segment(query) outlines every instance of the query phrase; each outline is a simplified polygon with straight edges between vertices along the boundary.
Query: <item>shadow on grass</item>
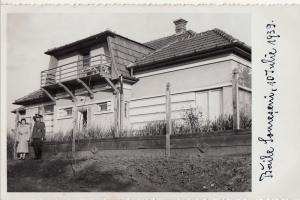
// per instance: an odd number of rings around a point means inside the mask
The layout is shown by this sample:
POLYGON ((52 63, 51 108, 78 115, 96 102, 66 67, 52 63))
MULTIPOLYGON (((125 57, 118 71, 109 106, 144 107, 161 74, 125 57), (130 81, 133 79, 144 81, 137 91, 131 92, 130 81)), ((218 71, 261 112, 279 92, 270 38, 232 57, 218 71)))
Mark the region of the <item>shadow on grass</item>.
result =
POLYGON ((74 177, 71 179, 79 185, 83 186, 87 188, 94 188, 99 190, 97 191, 126 191, 126 190, 129 186, 130 188, 131 182, 126 181, 122 178, 123 174, 121 171, 111 170, 101 171, 101 167, 96 165, 92 165, 92 166, 87 167, 82 170, 74 177))
POLYGON ((79 171, 78 172, 75 177, 66 172, 71 170, 67 160, 26 160, 24 161, 15 161, 9 162, 7 171, 8 181, 8 192, 66 192, 71 191, 75 192, 96 191, 123 191, 130 186, 131 182, 122 181, 122 171, 102 171, 101 166, 95 165, 88 166, 79 171))

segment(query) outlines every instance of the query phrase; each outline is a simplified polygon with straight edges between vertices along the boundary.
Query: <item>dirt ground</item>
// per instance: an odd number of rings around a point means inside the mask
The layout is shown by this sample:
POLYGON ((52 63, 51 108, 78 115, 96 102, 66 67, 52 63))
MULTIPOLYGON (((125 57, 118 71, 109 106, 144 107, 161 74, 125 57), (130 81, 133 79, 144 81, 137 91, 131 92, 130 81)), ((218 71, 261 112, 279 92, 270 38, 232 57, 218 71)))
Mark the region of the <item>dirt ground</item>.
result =
POLYGON ((172 157, 168 159, 161 157, 153 157, 141 156, 137 157, 115 156, 107 156, 95 154, 83 157, 77 157, 76 164, 71 165, 70 159, 65 156, 55 157, 50 159, 17 161, 8 161, 8 192, 86 192, 115 191, 164 192, 179 191, 183 192, 220 191, 251 191, 251 155, 206 158, 208 157, 172 157), (73 174, 72 165, 75 172, 73 174))

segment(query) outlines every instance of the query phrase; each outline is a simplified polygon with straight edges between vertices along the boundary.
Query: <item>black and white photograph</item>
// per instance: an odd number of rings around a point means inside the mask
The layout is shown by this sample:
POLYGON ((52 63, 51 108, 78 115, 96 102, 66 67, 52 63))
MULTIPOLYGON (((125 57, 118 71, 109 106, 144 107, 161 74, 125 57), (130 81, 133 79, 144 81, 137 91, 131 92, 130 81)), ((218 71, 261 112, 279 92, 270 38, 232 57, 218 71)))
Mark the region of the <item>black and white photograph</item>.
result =
POLYGON ((300 17, 299 6, 241 5, 175 5, 75 4, 40 4, 33 0, 24 0, 24 4, 0 4, 0 17, 1 65, 0 78, 1 106, 0 199, 6 200, 59 199, 73 200, 77 199, 94 200, 171 200, 278 199, 296 199, 300 197, 299 161, 298 150, 300 136, 298 128, 300 108, 299 104, 300 92, 298 85, 300 44, 297 39, 300 33, 299 21, 300 17))
POLYGON ((177 13, 167 14, 161 13, 110 13, 76 14, 11 13, 7 15, 7 186, 7 192, 247 192, 251 191, 251 129, 252 125, 251 108, 251 15, 246 13, 236 14, 220 13, 216 14, 186 13, 177 13))

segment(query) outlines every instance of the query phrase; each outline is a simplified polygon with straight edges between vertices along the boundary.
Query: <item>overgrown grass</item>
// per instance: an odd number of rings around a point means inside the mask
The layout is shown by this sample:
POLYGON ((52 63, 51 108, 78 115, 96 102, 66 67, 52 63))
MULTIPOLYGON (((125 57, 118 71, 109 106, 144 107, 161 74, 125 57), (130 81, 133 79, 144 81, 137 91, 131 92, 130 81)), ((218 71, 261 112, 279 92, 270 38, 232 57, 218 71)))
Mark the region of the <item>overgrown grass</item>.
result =
POLYGON ((240 112, 240 128, 243 129, 251 129, 252 127, 252 121, 251 117, 250 117, 243 112, 240 112))
POLYGON ((46 136, 47 141, 54 142, 71 142, 72 140, 72 131, 62 132, 64 131, 60 131, 55 133, 47 135, 46 136))
POLYGON ((165 135, 166 131, 166 122, 164 121, 157 121, 153 122, 150 122, 146 124, 146 125, 139 129, 135 131, 134 135, 137 136, 150 136, 161 135, 165 135))
POLYGON ((93 139, 110 138, 114 138, 115 136, 115 131, 113 127, 112 126, 108 128, 94 127, 90 128, 82 132, 81 134, 79 133, 77 138, 86 139, 93 139))
MULTIPOLYGON (((197 134, 206 135, 210 132, 216 131, 220 131, 233 130, 233 119, 232 115, 222 115, 216 119, 211 121, 204 118, 202 114, 198 108, 189 108, 185 109, 180 120, 172 120, 172 135, 193 134, 197 134)), ((150 122, 136 130, 125 130, 121 131, 119 137, 144 136, 166 135, 166 120, 161 120, 159 121, 150 122)), ((89 139, 116 138, 114 127, 112 126, 107 128, 94 127, 78 132, 76 136, 76 140, 89 139)), ((72 139, 72 131, 68 131, 66 134, 61 131, 47 137, 47 141, 63 142, 67 142, 71 143, 72 139)), ((240 129, 251 129, 252 121, 250 117, 249 117, 242 112, 240 114, 240 129)))
MULTIPOLYGON (((75 137, 76 137, 76 140, 93 139, 110 138, 114 138, 115 136, 115 132, 113 127, 106 128, 106 129, 98 127, 91 127, 93 128, 86 129, 78 132, 75 137)), ((45 137, 47 137, 47 141, 54 142, 67 142, 71 143, 72 142, 73 134, 73 130, 72 130, 65 132, 61 131, 54 133, 48 136, 45 137)))

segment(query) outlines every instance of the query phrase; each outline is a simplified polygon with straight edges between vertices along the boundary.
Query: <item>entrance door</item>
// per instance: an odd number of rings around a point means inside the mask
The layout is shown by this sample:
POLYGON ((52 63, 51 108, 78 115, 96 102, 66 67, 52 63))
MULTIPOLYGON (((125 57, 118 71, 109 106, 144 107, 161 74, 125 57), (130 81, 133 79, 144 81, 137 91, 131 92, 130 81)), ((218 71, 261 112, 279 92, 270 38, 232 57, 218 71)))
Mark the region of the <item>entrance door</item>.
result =
POLYGON ((82 110, 78 112, 78 130, 82 132, 86 131, 87 127, 87 110, 85 109, 86 110, 82 110))

